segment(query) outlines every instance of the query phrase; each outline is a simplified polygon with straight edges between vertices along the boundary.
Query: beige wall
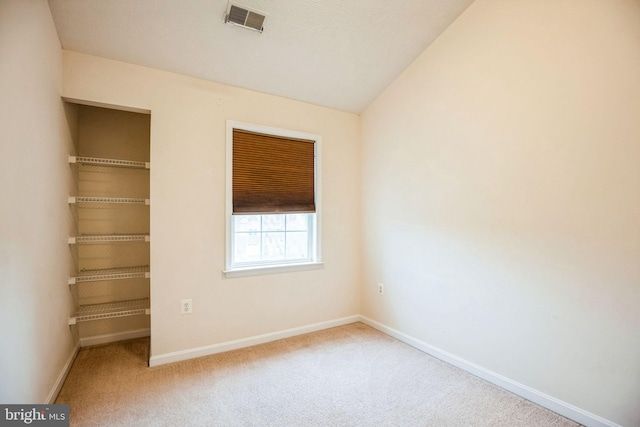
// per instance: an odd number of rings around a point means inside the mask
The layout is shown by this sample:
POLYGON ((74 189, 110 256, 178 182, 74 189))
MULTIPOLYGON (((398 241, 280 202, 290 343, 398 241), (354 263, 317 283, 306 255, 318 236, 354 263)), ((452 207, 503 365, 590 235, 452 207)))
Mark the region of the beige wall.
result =
POLYGON ((60 98, 61 66, 61 50, 47 1, 3 0, 0 5, 0 127, 2 134, 0 138, 0 301, 0 323, 2 327, 0 350, 0 403, 43 403, 50 397, 59 375, 75 349, 74 340, 66 321, 74 308, 67 283, 68 274, 72 267, 67 239, 71 224, 67 200, 71 179, 67 156, 74 151, 70 128, 73 124, 73 109, 69 109, 70 124, 65 118, 65 111, 60 98))
POLYGON ((359 314, 359 160, 360 124, 358 116, 308 104, 187 77, 64 50, 64 74, 63 93, 66 97, 151 110, 151 305, 152 355, 157 356, 359 314), (239 278, 224 278, 222 272, 225 267, 225 126, 228 119, 323 135, 322 227, 323 269, 239 278), (193 315, 179 315, 180 299, 193 298, 193 315))
POLYGON ((640 425, 640 114, 640 3, 633 1, 492 1, 478 0, 363 113, 363 263, 362 314, 455 355, 590 412, 626 426, 640 425), (386 283, 385 296, 376 295, 376 282, 386 283))

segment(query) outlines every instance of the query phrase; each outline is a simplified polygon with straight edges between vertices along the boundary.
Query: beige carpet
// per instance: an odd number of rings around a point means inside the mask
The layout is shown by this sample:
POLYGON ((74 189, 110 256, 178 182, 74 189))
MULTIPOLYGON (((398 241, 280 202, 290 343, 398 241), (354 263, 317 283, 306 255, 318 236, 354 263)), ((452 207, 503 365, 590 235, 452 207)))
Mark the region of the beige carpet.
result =
POLYGON ((244 349, 153 368, 147 367, 149 340, 141 339, 81 349, 56 402, 70 404, 71 425, 86 426, 490 426, 579 426, 571 421, 406 345, 363 324, 358 323, 244 349))

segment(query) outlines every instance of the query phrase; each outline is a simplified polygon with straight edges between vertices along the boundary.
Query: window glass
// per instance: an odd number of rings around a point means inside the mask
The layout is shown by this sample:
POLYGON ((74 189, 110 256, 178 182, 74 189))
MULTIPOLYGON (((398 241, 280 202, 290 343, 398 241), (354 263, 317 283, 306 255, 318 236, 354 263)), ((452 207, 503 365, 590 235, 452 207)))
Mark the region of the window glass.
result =
POLYGON ((285 260, 285 253, 286 245, 285 232, 263 232, 262 260, 267 261, 285 260))
POLYGON ((262 221, 262 231, 285 231, 285 214, 273 214, 271 215, 261 215, 262 221))
POLYGON ((233 215, 233 245, 234 249, 232 265, 243 264, 274 263, 286 261, 305 261, 310 260, 309 241, 310 222, 313 218, 313 214, 272 214, 268 215, 233 215))
POLYGON ((288 260, 303 259, 308 259, 308 234, 305 230, 304 232, 287 232, 286 257, 288 260))
POLYGON ((286 214, 286 227, 287 231, 304 231, 308 230, 308 225, 309 219, 307 214, 286 214))
POLYGON ((251 232, 239 232, 234 234, 234 263, 246 263, 259 262, 261 259, 261 233, 251 232))
POLYGON ((262 217, 258 215, 234 215, 233 217, 236 232, 257 231, 261 231, 261 226, 260 222, 262 217))

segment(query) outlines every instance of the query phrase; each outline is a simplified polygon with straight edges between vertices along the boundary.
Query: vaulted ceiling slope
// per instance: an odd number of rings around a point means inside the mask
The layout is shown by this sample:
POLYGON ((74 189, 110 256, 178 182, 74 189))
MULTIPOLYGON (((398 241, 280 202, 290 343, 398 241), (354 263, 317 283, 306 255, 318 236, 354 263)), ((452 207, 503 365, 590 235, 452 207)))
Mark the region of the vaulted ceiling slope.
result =
POLYGON ((182 74, 352 112, 359 113, 378 95, 471 4, 473 0, 240 0, 235 3, 267 14, 263 34, 222 22, 228 3, 222 0, 48 0, 63 48, 182 74))

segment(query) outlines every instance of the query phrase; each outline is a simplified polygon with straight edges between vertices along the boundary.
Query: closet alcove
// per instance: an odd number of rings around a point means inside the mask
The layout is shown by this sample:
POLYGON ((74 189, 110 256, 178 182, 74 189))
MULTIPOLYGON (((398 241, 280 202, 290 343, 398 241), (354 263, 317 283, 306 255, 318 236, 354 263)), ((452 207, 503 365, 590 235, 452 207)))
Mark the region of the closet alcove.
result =
POLYGON ((69 211, 73 218, 68 240, 73 262, 69 276, 68 285, 75 302, 75 312, 68 324, 78 332, 81 346, 100 344, 150 335, 150 161, 150 112, 129 111, 125 108, 108 108, 65 100, 67 119, 75 144, 68 158, 70 171, 69 211))

